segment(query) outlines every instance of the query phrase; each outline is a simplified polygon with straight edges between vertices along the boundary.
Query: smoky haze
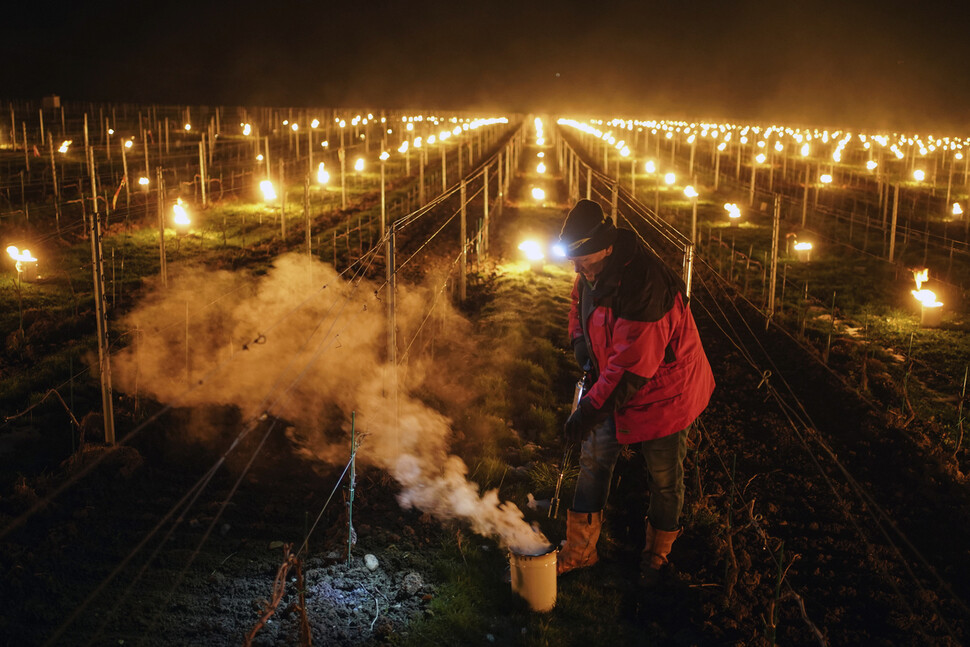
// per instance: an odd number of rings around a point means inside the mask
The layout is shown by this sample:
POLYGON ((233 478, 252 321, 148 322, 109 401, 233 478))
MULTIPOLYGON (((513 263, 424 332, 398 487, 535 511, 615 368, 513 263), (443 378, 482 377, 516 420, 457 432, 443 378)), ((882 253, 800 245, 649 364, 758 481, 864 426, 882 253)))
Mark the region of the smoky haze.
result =
POLYGON ((86 7, 84 12, 47 12, 40 3, 18 3, 5 16, 13 27, 0 42, 4 60, 24 63, 0 66, 0 87, 8 97, 35 98, 54 91, 68 100, 328 107, 479 109, 556 114, 771 122, 775 124, 931 131, 959 135, 970 126, 966 105, 970 102, 970 46, 961 5, 934 0, 917 4, 895 0, 776 2, 757 0, 715 3, 646 1, 591 4, 572 1, 522 3, 505 0, 460 6, 427 0, 404 3, 309 4, 283 0, 272 5, 242 0, 230 6, 204 2, 187 12, 176 3, 131 4, 112 1, 86 7))
MULTIPOLYGON (((442 519, 459 519, 475 530, 521 552, 540 554, 550 547, 546 539, 525 522, 522 512, 511 502, 501 502, 495 489, 480 495, 478 485, 468 480, 466 463, 448 450, 455 431, 450 420, 415 396, 441 382, 461 383, 461 360, 411 358, 394 370, 381 358, 386 338, 385 305, 378 296, 378 287, 363 280, 345 281, 330 266, 297 253, 278 257, 269 273, 257 278, 225 271, 188 271, 146 296, 127 318, 126 325, 137 331, 137 341, 112 362, 116 385, 123 391, 145 393, 161 402, 180 406, 221 405, 237 407, 249 419, 266 412, 290 423, 287 435, 306 458, 340 466, 348 461, 350 413, 356 412, 356 430, 363 437, 357 459, 388 471, 401 486, 398 501, 405 508, 415 507, 442 519)), ((396 307, 399 339, 410 340, 433 312, 437 345, 462 349, 468 344, 470 325, 431 289, 413 287, 399 292, 396 307)))

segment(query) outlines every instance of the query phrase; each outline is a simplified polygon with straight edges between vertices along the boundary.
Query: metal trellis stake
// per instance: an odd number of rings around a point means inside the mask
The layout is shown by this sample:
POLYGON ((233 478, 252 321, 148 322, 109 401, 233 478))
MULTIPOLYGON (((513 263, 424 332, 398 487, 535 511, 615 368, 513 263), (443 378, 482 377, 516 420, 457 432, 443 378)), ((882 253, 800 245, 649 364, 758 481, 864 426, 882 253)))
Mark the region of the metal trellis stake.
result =
POLYGON ((355 410, 352 414, 351 443, 350 474, 349 481, 348 518, 348 547, 347 562, 349 563, 351 559, 355 532, 353 527, 352 518, 353 504, 355 492, 356 476, 356 454, 357 448, 355 428, 355 423, 356 413, 355 410))

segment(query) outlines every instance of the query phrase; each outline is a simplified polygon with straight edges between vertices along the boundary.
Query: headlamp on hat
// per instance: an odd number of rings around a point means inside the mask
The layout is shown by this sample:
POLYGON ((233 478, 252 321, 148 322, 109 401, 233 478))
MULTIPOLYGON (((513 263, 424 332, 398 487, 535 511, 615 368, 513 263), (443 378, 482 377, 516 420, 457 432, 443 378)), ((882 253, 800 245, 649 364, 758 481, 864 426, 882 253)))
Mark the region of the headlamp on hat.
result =
POLYGON ((560 235, 560 242, 565 249, 567 257, 577 257, 589 255, 603 250, 614 244, 617 234, 617 230, 611 218, 607 217, 599 204, 591 200, 582 199, 578 202, 568 214, 564 222, 560 235))

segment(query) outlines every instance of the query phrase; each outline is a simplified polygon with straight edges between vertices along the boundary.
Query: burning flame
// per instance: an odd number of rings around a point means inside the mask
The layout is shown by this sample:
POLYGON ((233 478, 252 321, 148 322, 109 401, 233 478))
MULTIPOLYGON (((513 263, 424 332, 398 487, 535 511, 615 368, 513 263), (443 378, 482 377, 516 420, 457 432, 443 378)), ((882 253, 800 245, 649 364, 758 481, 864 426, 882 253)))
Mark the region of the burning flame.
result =
POLYGON ((277 199, 277 195, 273 186, 272 182, 269 180, 264 180, 260 182, 260 189, 263 194, 264 200, 268 201, 272 201, 277 199))
POLYGON ((363 158, 358 158, 355 163, 354 167, 355 171, 360 172, 364 170, 364 162, 363 158))
POLYGON ((935 293, 931 290, 927 289, 921 289, 919 290, 912 290, 911 292, 916 299, 921 303, 922 307, 939 307, 943 305, 942 302, 937 301, 935 293))
MULTIPOLYGON (((320 162, 318 166, 317 175, 317 182, 320 184, 327 184, 329 181, 329 172, 325 170, 325 162, 320 162)), ((276 198, 274 193, 274 198, 266 198, 268 199, 272 199, 276 198)))
POLYGON ((58 152, 65 155, 68 151, 71 144, 72 144, 72 140, 64 140, 58 149, 58 152))
POLYGON ((252 131, 252 129, 251 124, 247 123, 243 125, 243 136, 247 136, 251 135, 252 131))
POLYGON ((545 199, 545 192, 542 188, 534 187, 531 192, 533 199, 538 200, 536 201, 541 201, 545 199))
POLYGON ((148 186, 150 182, 148 178, 146 177, 139 177, 138 182, 139 185, 144 186, 148 186))
POLYGON ((537 173, 541 174, 545 173, 546 169, 545 163, 541 162, 537 165, 536 169, 537 173))
POLYGON ((190 225, 191 221, 180 197, 173 206, 174 216, 174 223, 178 226, 186 227, 190 225))
POLYGON ((730 218, 740 218, 741 214, 740 209, 736 203, 725 203, 723 208, 727 211, 730 218))
POLYGON ((22 271, 21 263, 26 262, 36 262, 38 259, 32 256, 31 252, 28 249, 20 250, 15 246, 7 246, 7 252, 11 258, 16 261, 17 272, 22 271))
POLYGON ((669 172, 664 176, 664 180, 666 184, 671 185, 676 181, 676 177, 675 173, 671 172, 669 172))
POLYGON ((792 247, 797 251, 809 251, 814 248, 811 242, 798 242, 796 241, 792 247))
POLYGON ((699 194, 692 185, 688 185, 688 186, 684 188, 684 192, 685 196, 691 199, 697 198, 699 194))
POLYGON ((922 284, 928 281, 928 268, 922 268, 913 270, 914 278, 916 285, 916 289, 920 291, 922 284))
POLYGON ((521 243, 518 247, 526 256, 529 261, 538 261, 543 259, 544 257, 541 246, 536 241, 528 240, 521 243))

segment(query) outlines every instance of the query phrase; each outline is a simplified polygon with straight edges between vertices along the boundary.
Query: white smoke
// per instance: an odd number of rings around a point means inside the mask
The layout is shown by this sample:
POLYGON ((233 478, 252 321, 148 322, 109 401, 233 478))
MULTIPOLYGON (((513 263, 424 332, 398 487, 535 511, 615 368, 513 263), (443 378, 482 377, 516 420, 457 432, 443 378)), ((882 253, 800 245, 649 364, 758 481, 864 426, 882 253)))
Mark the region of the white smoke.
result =
MULTIPOLYGON (((329 418, 335 405, 347 419, 353 410, 363 441, 357 459, 386 469, 400 484, 399 501, 403 508, 415 507, 443 519, 465 520, 476 533, 497 538, 503 545, 524 553, 542 553, 549 545, 545 537, 526 523, 520 510, 511 502, 500 502, 496 489, 480 495, 478 485, 467 480, 467 465, 448 450, 453 433, 451 421, 416 398, 427 376, 448 368, 413 358, 405 369, 388 367, 382 356, 386 343, 385 304, 371 282, 342 280, 330 266, 295 253, 279 257, 268 273, 256 278, 223 271, 184 272, 164 290, 156 290, 128 315, 126 324, 137 331, 135 341, 113 363, 116 383, 121 390, 146 392, 159 401, 184 406, 214 404, 238 406, 247 418, 267 412, 293 423, 290 435, 305 455, 337 465, 347 461, 348 447, 345 438, 335 439, 329 418)), ((446 342, 467 343, 469 325, 440 297, 429 317, 434 291, 410 286, 398 291, 396 312, 400 345, 408 344, 418 330, 435 330, 446 342)))

